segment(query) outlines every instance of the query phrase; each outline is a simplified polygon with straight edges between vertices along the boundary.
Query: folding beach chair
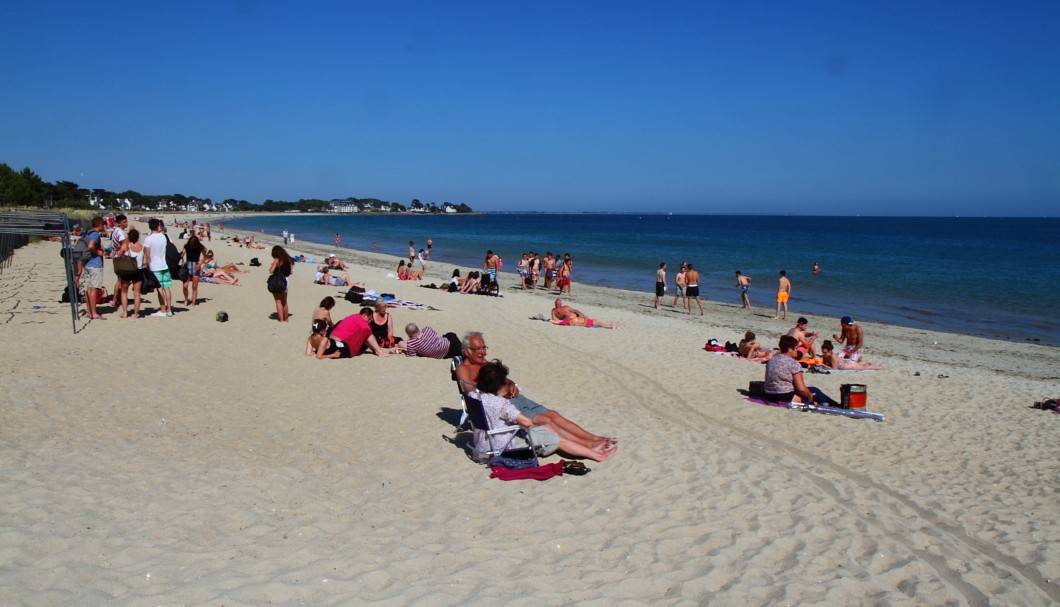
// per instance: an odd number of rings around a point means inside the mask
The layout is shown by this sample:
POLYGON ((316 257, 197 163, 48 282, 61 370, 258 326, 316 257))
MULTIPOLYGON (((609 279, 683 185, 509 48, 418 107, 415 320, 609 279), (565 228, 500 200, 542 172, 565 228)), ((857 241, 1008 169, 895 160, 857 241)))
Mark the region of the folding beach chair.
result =
POLYGON ((458 394, 462 411, 460 419, 456 429, 458 432, 469 427, 468 414, 463 391, 460 386, 456 371, 457 367, 461 365, 464 359, 462 355, 457 355, 452 358, 451 365, 451 377, 453 381, 457 383, 458 394))
POLYGON ((478 430, 486 433, 488 446, 487 451, 477 451, 473 440, 469 445, 472 459, 480 463, 486 463, 494 456, 500 455, 506 458, 525 460, 529 460, 534 467, 538 465, 536 447, 533 443, 531 434, 521 426, 515 425, 491 428, 482 404, 476 395, 464 394, 464 402, 470 423, 473 430, 478 430), (520 437, 524 440, 512 447, 516 437, 520 437), (506 438, 502 435, 509 434, 506 438))

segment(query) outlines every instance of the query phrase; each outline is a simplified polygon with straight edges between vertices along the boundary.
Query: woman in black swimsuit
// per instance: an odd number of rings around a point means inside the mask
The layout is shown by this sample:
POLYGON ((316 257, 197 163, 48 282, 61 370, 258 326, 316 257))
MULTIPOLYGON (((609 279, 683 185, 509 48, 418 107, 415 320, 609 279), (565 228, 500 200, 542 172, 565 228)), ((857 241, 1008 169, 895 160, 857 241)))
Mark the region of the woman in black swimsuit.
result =
POLYGON ((387 305, 385 301, 379 300, 374 304, 374 311, 369 320, 369 324, 373 334, 381 348, 391 348, 396 347, 402 340, 394 337, 393 330, 393 319, 387 310, 387 305))

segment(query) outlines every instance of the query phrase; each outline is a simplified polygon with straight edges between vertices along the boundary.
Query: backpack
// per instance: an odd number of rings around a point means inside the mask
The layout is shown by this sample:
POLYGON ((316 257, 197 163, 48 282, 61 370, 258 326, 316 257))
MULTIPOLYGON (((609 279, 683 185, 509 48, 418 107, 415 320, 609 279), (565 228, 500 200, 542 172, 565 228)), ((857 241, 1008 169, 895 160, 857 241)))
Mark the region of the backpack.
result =
POLYGON ((94 231, 92 229, 81 236, 72 246, 69 250, 65 248, 61 250, 61 257, 65 258, 69 255, 71 260, 76 263, 85 263, 92 259, 94 255, 90 249, 87 239, 88 235, 94 231))
POLYGON ((166 264, 170 270, 172 276, 175 277, 178 275, 181 265, 181 254, 167 234, 166 237, 167 243, 165 253, 166 264))

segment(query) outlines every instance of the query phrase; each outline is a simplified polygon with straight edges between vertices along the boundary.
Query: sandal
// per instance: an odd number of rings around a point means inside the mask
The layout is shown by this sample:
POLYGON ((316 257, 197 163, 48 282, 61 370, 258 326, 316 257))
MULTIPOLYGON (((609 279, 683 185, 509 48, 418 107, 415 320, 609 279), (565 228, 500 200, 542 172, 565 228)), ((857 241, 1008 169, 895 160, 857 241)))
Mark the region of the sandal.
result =
POLYGON ((584 475, 591 471, 591 470, 581 462, 575 461, 564 461, 561 466, 564 473, 565 474, 580 476, 584 475))

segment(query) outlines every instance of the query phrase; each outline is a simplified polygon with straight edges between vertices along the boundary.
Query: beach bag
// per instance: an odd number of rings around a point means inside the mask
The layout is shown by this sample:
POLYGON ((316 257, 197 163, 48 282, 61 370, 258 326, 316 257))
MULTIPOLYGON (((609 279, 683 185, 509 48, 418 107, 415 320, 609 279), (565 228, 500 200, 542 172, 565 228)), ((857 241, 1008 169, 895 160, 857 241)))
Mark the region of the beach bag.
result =
POLYGON ((116 274, 124 280, 128 280, 135 276, 138 269, 137 266, 136 259, 132 257, 124 255, 114 259, 113 265, 115 274, 116 274))
POLYGON ((191 275, 186 264, 181 264, 179 271, 177 273, 177 278, 182 282, 186 282, 191 279, 191 275))
POLYGON ((283 274, 281 269, 277 268, 269 277, 267 281, 268 292, 276 294, 285 292, 287 288, 287 281, 283 274))

